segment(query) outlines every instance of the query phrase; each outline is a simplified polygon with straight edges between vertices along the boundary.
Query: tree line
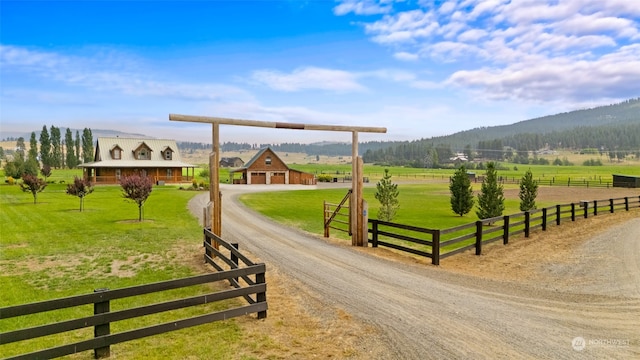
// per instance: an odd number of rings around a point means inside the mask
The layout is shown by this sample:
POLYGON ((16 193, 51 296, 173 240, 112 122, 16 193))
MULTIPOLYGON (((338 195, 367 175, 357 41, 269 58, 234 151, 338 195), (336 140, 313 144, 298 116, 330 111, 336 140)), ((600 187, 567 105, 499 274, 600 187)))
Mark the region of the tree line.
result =
POLYGON ((457 153, 463 153, 467 159, 480 158, 491 161, 505 160, 520 163, 532 163, 529 154, 536 156, 535 151, 542 149, 568 149, 608 156, 611 160, 622 159, 631 153, 640 158, 640 123, 612 125, 589 127, 579 127, 569 130, 542 134, 536 133, 524 133, 488 140, 480 140, 474 143, 461 146, 429 139, 424 139, 397 144, 375 150, 367 150, 363 156, 364 163, 375 163, 401 166, 424 167, 439 167, 443 164, 450 163, 449 159, 457 153))
MULTIPOLYGON (((38 139, 35 132, 31 133, 28 153, 26 149, 25 139, 21 137, 17 138, 15 148, 12 152, 12 158, 4 165, 5 175, 16 179, 22 177, 26 174, 36 176, 40 170, 46 178, 51 169, 76 168, 81 164, 93 161, 94 153, 94 145, 92 133, 90 128, 84 128, 81 135, 77 129, 74 137, 71 129, 67 128, 63 139, 60 127, 43 125, 42 130, 38 139)), ((5 159, 9 152, 0 147, 0 157, 5 159)))

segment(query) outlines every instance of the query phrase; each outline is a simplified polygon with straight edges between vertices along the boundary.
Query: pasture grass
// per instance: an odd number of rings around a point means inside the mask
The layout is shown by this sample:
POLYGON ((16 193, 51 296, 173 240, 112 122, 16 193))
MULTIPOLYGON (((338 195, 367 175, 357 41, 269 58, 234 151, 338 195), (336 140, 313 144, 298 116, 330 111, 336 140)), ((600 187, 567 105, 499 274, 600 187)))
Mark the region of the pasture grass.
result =
MULTIPOLYGON (((31 193, 23 193, 18 186, 0 186, 0 297, 0 307, 89 293, 98 288, 114 289, 195 275, 196 271, 185 258, 187 251, 200 252, 202 239, 201 229, 195 217, 188 212, 187 202, 197 192, 177 190, 174 186, 155 187, 144 207, 144 222, 138 222, 138 205, 123 199, 120 186, 99 186, 85 198, 85 211, 79 212, 79 198, 65 194, 66 185, 56 182, 48 185, 44 192, 38 194, 38 203, 34 205, 31 193)), ((230 352, 242 345, 242 331, 233 319, 144 339, 119 344, 112 346, 112 354, 126 358, 182 358, 187 354, 199 358, 226 359, 230 352)), ((231 300, 113 323, 112 333, 194 316, 240 304, 239 300, 231 300)), ((0 320, 0 332, 90 315, 94 312, 91 305, 26 316, 0 320)), ((15 343, 0 345, 0 353, 9 356, 72 342, 92 337, 92 328, 15 343)), ((213 288, 226 287, 226 283, 180 289, 113 301, 110 308, 117 310, 210 292, 213 288)), ((70 358, 85 358, 86 352, 70 358)), ((68 178, 60 171, 61 180, 68 178)))

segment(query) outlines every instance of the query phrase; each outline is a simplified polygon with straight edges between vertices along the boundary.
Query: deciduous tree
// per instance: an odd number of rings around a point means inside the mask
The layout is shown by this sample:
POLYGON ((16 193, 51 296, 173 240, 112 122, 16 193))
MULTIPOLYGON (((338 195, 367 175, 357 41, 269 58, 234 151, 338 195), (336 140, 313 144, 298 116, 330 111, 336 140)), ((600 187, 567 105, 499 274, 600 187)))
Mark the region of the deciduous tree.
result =
POLYGON ((399 203, 398 198, 399 192, 397 188, 397 184, 393 184, 391 180, 391 175, 388 169, 385 169, 383 178, 376 184, 377 190, 374 197, 379 201, 381 205, 378 212, 378 219, 385 221, 391 221, 395 216, 399 207, 399 203))
POLYGON ((120 184, 123 190, 123 196, 128 199, 134 202, 138 205, 139 213, 139 221, 143 221, 143 206, 152 191, 153 182, 149 177, 136 174, 128 176, 123 176, 120 181, 120 184))
POLYGON ((51 167, 48 165, 43 165, 43 166, 40 171, 41 175, 44 176, 44 179, 46 183, 48 177, 51 176, 52 172, 51 167))
POLYGON ((26 174, 22 176, 22 181, 20 184, 22 191, 32 193, 34 200, 34 204, 38 203, 37 202, 37 193, 42 192, 46 188, 47 184, 44 180, 39 178, 36 176, 30 174, 26 174))
POLYGON ((87 195, 93 192, 94 188, 89 180, 85 180, 74 175, 74 182, 67 185, 66 194, 76 196, 80 198, 80 212, 82 212, 84 207, 83 205, 84 199, 87 195))
POLYGON ((451 207, 454 213, 462 216, 470 212, 473 207, 474 203, 473 191, 471 186, 471 182, 464 166, 460 166, 460 168, 456 171, 451 179, 449 188, 451 193, 450 204, 451 202, 451 207))

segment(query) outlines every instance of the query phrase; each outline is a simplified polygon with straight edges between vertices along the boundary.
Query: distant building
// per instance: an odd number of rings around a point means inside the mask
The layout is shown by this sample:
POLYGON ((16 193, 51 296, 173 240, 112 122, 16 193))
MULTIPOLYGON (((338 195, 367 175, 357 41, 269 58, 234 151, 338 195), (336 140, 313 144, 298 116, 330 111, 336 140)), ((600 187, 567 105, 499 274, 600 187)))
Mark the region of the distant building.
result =
POLYGON ((456 153, 454 157, 449 158, 450 161, 456 164, 460 164, 464 162, 468 162, 468 160, 467 156, 463 153, 456 153))
POLYGON ((234 184, 297 184, 312 185, 316 184, 316 179, 314 175, 291 169, 281 160, 271 148, 267 147, 262 149, 250 160, 242 167, 236 170, 230 171, 230 181, 234 184))
POLYGON ((101 137, 97 139, 93 162, 86 163, 79 165, 83 170, 83 177, 95 184, 117 184, 123 176, 138 174, 150 176, 156 184, 166 183, 174 183, 191 182, 194 176, 196 166, 182 162, 175 140, 108 137, 101 137), (185 168, 187 174, 183 175, 185 168))
POLYGON ((237 157, 222 157, 220 161, 220 167, 227 167, 236 168, 244 166, 244 162, 241 158, 237 157))

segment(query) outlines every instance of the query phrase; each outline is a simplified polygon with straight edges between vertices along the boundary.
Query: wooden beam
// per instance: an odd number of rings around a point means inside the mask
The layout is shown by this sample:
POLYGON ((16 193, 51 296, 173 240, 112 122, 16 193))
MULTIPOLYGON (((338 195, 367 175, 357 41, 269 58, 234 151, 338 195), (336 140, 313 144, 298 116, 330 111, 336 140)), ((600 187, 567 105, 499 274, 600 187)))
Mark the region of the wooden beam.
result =
POLYGON ((387 129, 383 127, 371 127, 349 126, 329 125, 307 124, 280 122, 275 122, 238 119, 215 117, 195 116, 189 115, 169 114, 169 120, 174 121, 192 122, 243 126, 260 127, 280 129, 310 130, 327 131, 361 132, 378 133, 386 133, 387 129))

